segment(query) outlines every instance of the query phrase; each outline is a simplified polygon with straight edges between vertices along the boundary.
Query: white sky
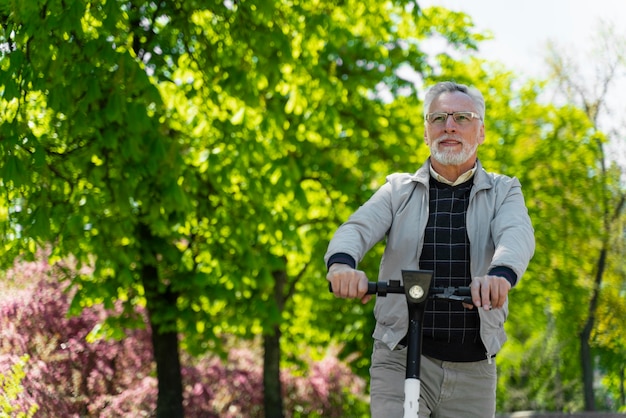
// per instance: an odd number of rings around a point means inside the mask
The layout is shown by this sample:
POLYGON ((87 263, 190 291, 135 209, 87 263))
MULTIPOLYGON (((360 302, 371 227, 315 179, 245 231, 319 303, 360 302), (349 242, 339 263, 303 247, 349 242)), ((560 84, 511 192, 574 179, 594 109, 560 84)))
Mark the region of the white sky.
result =
POLYGON ((552 40, 568 49, 588 48, 601 22, 614 22, 617 28, 623 28, 623 22, 626 18, 626 0, 444 0, 417 0, 421 8, 435 5, 442 6, 452 10, 462 11, 471 16, 478 31, 489 30, 494 34, 494 40, 483 42, 480 46, 480 55, 486 58, 501 61, 511 68, 533 76, 541 75, 543 71, 544 53, 547 41, 552 40))

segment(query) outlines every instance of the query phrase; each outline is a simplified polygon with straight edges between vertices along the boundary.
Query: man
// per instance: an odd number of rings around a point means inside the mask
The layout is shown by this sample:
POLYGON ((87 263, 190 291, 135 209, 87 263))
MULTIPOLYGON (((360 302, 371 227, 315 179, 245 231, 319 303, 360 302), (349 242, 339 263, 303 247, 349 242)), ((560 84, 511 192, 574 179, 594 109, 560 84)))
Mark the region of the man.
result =
MULTIPOLYGON (((475 307, 443 301, 428 301, 423 321, 422 353, 420 375, 421 384, 419 418, 491 417, 495 415, 496 375, 495 356, 506 339, 503 325, 508 314, 508 292, 521 278, 534 252, 534 234, 518 179, 486 172, 477 159, 477 148, 485 139, 485 106, 482 94, 473 88, 451 82, 441 82, 427 92, 424 103, 425 141, 430 149, 430 157, 415 174, 391 174, 384 185, 337 230, 329 245, 325 260, 329 269, 327 277, 336 296, 343 298, 360 298, 365 304, 372 296, 366 295, 368 278, 356 268, 358 263, 376 243, 386 238, 386 245, 379 272, 379 281, 401 280, 401 270, 433 270, 433 287, 470 286, 475 307)), ((408 327, 408 311, 404 294, 377 298, 374 310, 377 323, 373 336, 374 344, 370 374, 371 411, 373 417, 403 417, 404 384, 406 363, 406 334, 408 327)))

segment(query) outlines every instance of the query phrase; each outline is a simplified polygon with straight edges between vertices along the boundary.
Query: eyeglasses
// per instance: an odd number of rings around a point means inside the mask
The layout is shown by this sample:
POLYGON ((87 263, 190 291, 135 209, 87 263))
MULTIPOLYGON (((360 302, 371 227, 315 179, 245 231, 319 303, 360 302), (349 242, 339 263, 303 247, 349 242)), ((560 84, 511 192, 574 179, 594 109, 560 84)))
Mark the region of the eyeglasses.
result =
POLYGON ((446 123, 449 115, 451 115, 456 124, 465 125, 470 123, 474 119, 481 119, 480 115, 474 112, 468 111, 459 111, 457 112, 448 113, 446 112, 438 112, 430 113, 425 115, 425 120, 430 123, 434 125, 442 125, 446 123))

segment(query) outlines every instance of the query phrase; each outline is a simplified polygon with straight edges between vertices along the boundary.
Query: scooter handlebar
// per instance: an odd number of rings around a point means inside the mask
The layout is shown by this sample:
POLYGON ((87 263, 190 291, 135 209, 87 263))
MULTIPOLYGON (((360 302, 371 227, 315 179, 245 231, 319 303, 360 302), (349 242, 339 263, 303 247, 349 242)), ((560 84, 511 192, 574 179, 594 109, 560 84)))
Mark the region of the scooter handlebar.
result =
MULTIPOLYGON (((458 301, 472 305, 473 303, 471 296, 471 288, 467 286, 462 286, 460 287, 431 287, 429 290, 429 297, 433 299, 439 299, 451 301, 458 301)), ((376 282, 368 282, 368 288, 366 294, 371 295, 375 295, 384 297, 391 293, 394 294, 404 294, 405 292, 404 286, 398 281, 392 281, 386 282, 382 281, 376 282)), ((332 285, 329 281, 329 291, 333 293, 332 285)))

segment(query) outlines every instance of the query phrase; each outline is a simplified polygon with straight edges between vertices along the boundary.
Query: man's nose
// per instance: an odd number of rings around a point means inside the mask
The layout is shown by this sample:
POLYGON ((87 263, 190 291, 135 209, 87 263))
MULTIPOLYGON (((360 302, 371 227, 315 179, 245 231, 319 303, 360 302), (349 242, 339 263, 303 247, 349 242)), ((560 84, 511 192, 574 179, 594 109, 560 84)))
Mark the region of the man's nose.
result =
POLYGON ((446 131, 455 131, 458 126, 454 119, 452 115, 448 115, 444 125, 446 131))

